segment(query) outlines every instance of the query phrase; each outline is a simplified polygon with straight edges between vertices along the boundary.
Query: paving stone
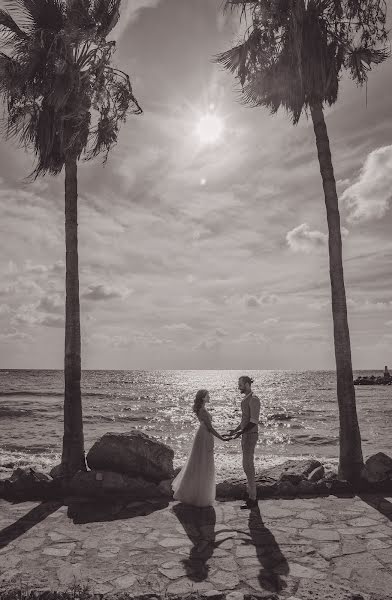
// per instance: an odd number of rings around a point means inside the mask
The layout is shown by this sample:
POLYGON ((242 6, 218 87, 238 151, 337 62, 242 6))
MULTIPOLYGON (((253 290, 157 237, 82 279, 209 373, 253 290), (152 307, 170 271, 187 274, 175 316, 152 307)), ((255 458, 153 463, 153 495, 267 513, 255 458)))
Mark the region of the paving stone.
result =
POLYGON ((113 580, 113 585, 121 589, 126 589, 132 587, 135 582, 137 578, 135 574, 128 574, 121 576, 113 580))
POLYGON ((60 547, 55 547, 51 546, 47 547, 42 550, 42 554, 44 554, 50 556, 55 556, 64 557, 69 555, 75 547, 75 544, 64 544, 60 547))
POLYGON ((353 520, 348 522, 348 525, 351 525, 355 527, 368 527, 377 526, 378 522, 372 518, 364 517, 354 518, 353 520))
POLYGON ((341 552, 339 543, 328 543, 330 544, 326 544, 320 545, 317 549, 318 553, 322 555, 324 558, 329 559, 336 556, 339 556, 341 552))
POLYGON ((289 573, 291 577, 311 579, 314 580, 321 579, 325 579, 328 575, 325 573, 298 563, 293 563, 289 562, 289 573))
MULTIPOLYGON (((165 548, 174 548, 182 546, 184 546, 184 539, 182 538, 165 538, 158 542, 160 543, 158 544, 165 548)), ((151 546, 148 547, 153 547, 156 545, 151 543, 151 546)), ((139 545, 135 547, 144 547, 139 545)))
POLYGON ((166 589, 166 593, 176 595, 189 594, 194 588, 194 583, 185 577, 184 577, 168 585, 166 589))
POLYGON ((301 531, 301 536, 316 540, 325 541, 336 541, 340 540, 339 533, 335 531, 312 528, 301 531))
POLYGON ((370 550, 376 550, 386 548, 388 548, 392 544, 385 541, 381 541, 380 539, 372 539, 374 540, 370 540, 367 544, 367 549, 370 550))
POLYGON ((264 506, 264 502, 260 507, 260 511, 262 518, 267 517, 271 519, 278 519, 293 516, 296 512, 288 508, 281 508, 278 506, 273 504, 265 505, 264 506))
POLYGON ((65 564, 57 569, 57 577, 61 585, 69 587, 83 579, 83 565, 79 564, 69 565, 65 564))
POLYGON ((318 522, 327 520, 327 517, 322 513, 318 511, 314 510, 308 510, 301 512, 298 514, 298 518, 301 519, 314 521, 318 522))
POLYGON ((299 519, 294 519, 286 522, 286 525, 291 528, 297 529, 301 529, 308 528, 309 526, 309 521, 307 521, 301 518, 297 518, 299 519))
POLYGON ((213 575, 208 578, 213 584, 217 585, 222 586, 226 589, 233 589, 239 584, 240 580, 236 573, 229 573, 226 571, 220 570, 222 571, 218 571, 213 575))
POLYGON ((45 539, 44 537, 36 538, 33 537, 27 538, 28 537, 18 540, 17 545, 18 547, 27 552, 29 552, 38 548, 44 543, 45 539))
POLYGON ((159 568, 158 571, 164 575, 166 577, 171 580, 175 580, 186 575, 186 570, 183 566, 179 565, 175 566, 177 567, 166 569, 168 568, 159 568))
POLYGON ((106 594, 110 594, 108 593, 112 592, 113 588, 111 585, 107 584, 93 584, 91 587, 93 592, 96 594, 104 596, 106 594))

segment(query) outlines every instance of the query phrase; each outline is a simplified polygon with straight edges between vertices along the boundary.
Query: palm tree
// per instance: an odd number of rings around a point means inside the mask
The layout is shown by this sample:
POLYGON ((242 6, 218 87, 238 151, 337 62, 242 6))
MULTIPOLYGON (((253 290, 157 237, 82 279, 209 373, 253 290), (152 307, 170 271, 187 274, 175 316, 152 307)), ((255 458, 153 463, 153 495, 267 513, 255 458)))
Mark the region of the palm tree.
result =
POLYGON ((0 52, 0 91, 7 109, 4 121, 4 132, 8 138, 17 138, 26 149, 32 149, 36 157, 36 165, 31 178, 48 173, 56 175, 65 169, 65 216, 66 284, 64 384, 64 432, 61 467, 62 475, 67 478, 80 469, 86 470, 84 449, 81 392, 81 354, 77 225, 78 203, 77 176, 79 159, 83 156, 87 161, 103 152, 106 161, 108 153, 117 140, 120 123, 124 122, 128 113, 140 114, 142 111, 133 94, 128 75, 112 66, 111 61, 116 43, 105 39, 119 19, 120 0, 7 0, 12 13, 0 9, 0 38, 5 52, 0 52))
POLYGON ((385 20, 385 7, 382 0, 226 0, 226 7, 241 7, 241 18, 246 21, 247 28, 241 43, 216 57, 216 61, 235 74, 241 83, 243 101, 253 106, 265 106, 274 114, 282 106, 291 114, 293 123, 297 124, 303 112, 309 110, 312 118, 325 199, 329 236, 329 254, 335 353, 337 376, 337 394, 340 422, 340 447, 339 474, 342 478, 353 481, 359 479, 363 466, 363 459, 356 407, 343 268, 341 230, 337 193, 328 135, 324 115, 324 106, 336 103, 342 70, 347 69, 357 84, 363 84, 373 63, 377 64, 387 57, 387 52, 381 47, 386 41, 385 20))

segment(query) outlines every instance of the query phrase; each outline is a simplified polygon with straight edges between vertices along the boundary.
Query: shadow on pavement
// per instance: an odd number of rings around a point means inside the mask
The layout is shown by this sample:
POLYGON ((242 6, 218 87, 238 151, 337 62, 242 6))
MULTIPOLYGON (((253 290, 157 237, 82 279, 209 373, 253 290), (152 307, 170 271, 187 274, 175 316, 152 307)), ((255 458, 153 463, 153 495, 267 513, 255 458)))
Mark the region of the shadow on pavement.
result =
POLYGON ((261 516, 259 506, 250 511, 248 522, 249 534, 245 533, 250 538, 242 541, 246 545, 255 545, 257 557, 261 567, 258 577, 258 581, 261 588, 268 591, 279 592, 286 587, 286 583, 281 576, 287 576, 289 572, 289 566, 286 558, 282 553, 278 544, 272 533, 264 524, 261 516))
POLYGON ((129 519, 140 516, 144 516, 165 508, 169 505, 168 499, 138 501, 132 501, 129 499, 108 499, 97 500, 76 498, 72 499, 68 498, 64 502, 68 507, 67 515, 72 520, 74 524, 81 524, 129 519))
POLYGON ((55 502, 51 501, 49 502, 44 502, 35 507, 16 521, 16 522, 0 531, 0 549, 4 548, 10 543, 25 533, 30 529, 47 518, 51 514, 57 511, 63 504, 62 502, 55 502))
MULTIPOLYGON (((172 510, 180 522, 193 545, 190 551, 189 558, 182 561, 185 567, 187 576, 191 581, 200 582, 208 578, 209 568, 208 561, 212 556, 215 549, 227 539, 231 539, 232 535, 217 541, 215 532, 216 518, 215 508, 211 507, 204 508, 191 506, 180 503, 172 507, 172 510)), ((231 528, 226 532, 234 532, 231 528)), ((219 535, 225 532, 220 530, 219 535)))
POLYGON ((392 502, 385 496, 392 497, 392 493, 381 493, 371 494, 361 493, 357 495, 363 502, 374 508, 379 512, 385 516, 392 522, 392 502))

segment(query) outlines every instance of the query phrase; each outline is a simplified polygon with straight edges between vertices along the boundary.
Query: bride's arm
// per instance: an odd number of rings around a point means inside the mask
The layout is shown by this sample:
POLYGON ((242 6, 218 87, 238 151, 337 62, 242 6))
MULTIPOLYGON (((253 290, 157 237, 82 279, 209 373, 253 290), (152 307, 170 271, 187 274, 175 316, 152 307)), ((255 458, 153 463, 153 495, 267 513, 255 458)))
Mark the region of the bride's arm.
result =
POLYGON ((207 413, 203 411, 204 412, 200 412, 199 416, 202 421, 203 421, 207 428, 210 433, 219 439, 223 441, 226 441, 214 428, 212 425, 211 419, 207 413))

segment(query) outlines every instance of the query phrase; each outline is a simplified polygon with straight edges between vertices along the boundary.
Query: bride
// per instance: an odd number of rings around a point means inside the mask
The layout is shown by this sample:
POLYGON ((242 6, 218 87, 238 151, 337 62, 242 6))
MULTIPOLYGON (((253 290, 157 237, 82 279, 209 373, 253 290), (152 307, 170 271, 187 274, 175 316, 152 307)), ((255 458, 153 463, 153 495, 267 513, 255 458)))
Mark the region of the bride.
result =
POLYGON ((174 493, 173 498, 185 504, 201 507, 211 506, 214 502, 216 493, 215 482, 214 447, 214 436, 223 441, 228 441, 213 428, 211 416, 206 409, 204 405, 210 401, 209 391, 202 389, 197 392, 194 402, 193 411, 196 415, 200 423, 192 447, 190 454, 184 466, 172 482, 172 486, 174 493))

